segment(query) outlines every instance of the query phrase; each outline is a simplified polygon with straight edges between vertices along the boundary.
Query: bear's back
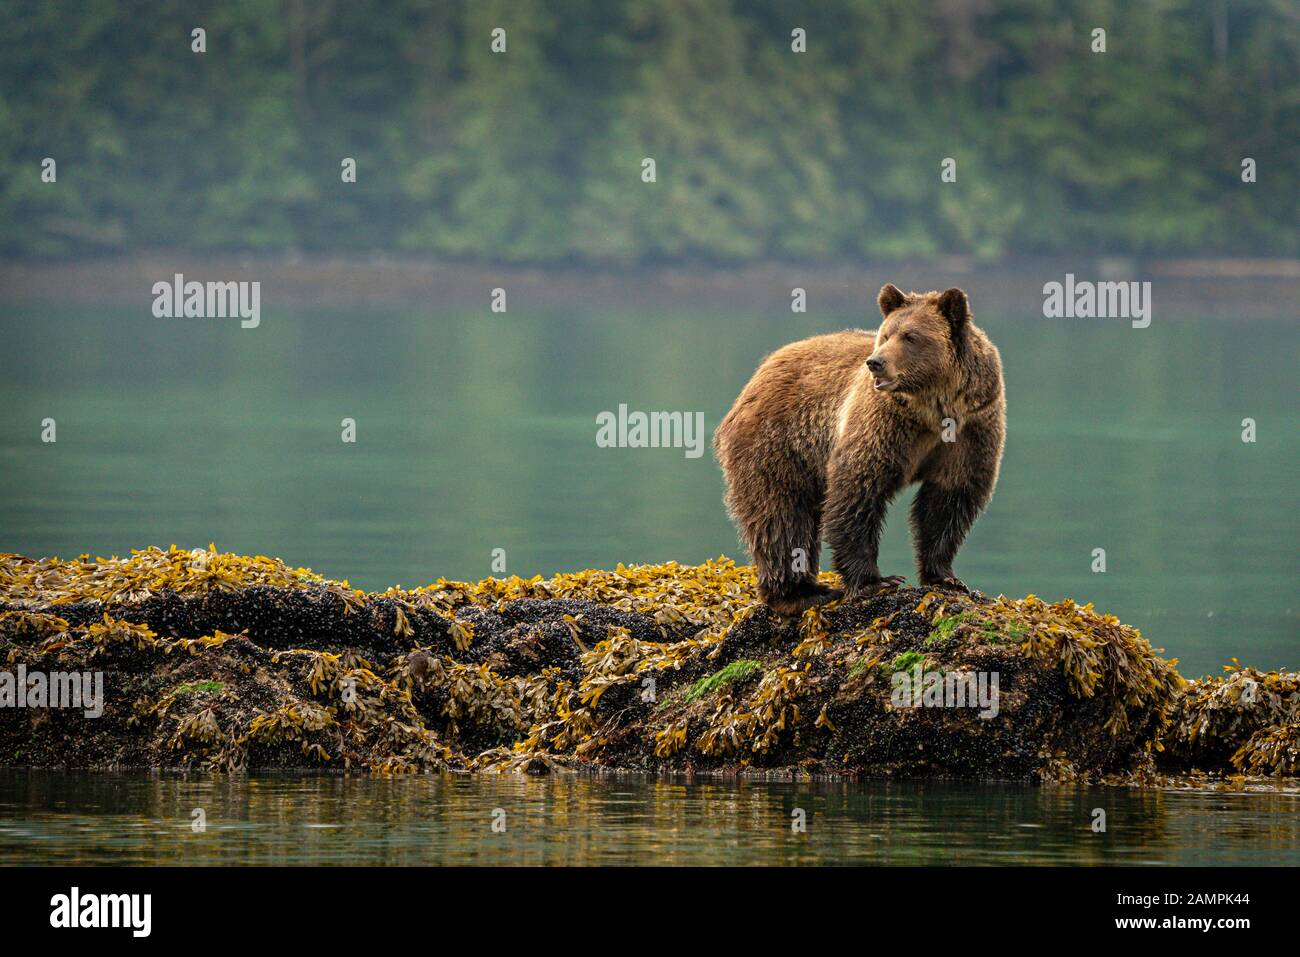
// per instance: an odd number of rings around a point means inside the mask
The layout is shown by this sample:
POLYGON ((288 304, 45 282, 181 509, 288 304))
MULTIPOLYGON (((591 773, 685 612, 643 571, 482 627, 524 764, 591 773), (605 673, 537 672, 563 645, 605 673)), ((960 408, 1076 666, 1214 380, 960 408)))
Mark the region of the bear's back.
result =
POLYGON ((852 329, 808 338, 780 347, 764 359, 717 430, 714 446, 722 456, 732 446, 773 454, 783 448, 820 467, 828 453, 842 401, 874 348, 874 331, 852 329))

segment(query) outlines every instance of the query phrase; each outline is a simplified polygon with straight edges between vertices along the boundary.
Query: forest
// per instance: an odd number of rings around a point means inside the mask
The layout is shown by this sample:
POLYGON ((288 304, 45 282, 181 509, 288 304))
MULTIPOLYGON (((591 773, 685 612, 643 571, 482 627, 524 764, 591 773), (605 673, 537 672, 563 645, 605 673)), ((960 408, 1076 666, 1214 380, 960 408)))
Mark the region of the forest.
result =
POLYGON ((984 260, 1050 254, 1149 256, 1285 257, 1299 254, 1295 170, 1300 131, 1300 8, 1288 0, 817 0, 473 0, 300 0, 185 3, 5 3, 0 14, 0 257, 26 259, 119 255, 158 249, 335 255, 380 253, 488 263, 630 266, 660 263, 832 262, 959 254, 984 260), (643 180, 644 159, 654 159, 654 182, 643 180))

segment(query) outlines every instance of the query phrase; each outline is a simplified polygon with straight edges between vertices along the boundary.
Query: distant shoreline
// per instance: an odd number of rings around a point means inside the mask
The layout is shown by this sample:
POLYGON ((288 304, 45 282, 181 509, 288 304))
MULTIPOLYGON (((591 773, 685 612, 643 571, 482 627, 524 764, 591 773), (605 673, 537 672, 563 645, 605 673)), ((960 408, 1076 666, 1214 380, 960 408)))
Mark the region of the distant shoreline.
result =
POLYGON ((873 311, 877 289, 886 281, 917 290, 958 285, 969 291, 977 311, 1027 311, 1043 300, 1042 284, 1071 274, 1098 280, 1151 280, 1161 318, 1189 312, 1197 317, 1294 319, 1300 294, 1300 259, 1142 259, 1081 256, 984 264, 967 257, 938 257, 928 261, 818 265, 772 262, 739 266, 655 266, 621 269, 600 269, 568 264, 541 266, 475 264, 363 253, 352 257, 234 254, 208 256, 159 251, 112 258, 59 261, 0 261, 0 303, 150 304, 152 284, 180 273, 197 280, 260 280, 267 303, 331 307, 399 307, 411 304, 487 308, 493 288, 507 289, 510 311, 666 309, 730 309, 788 314, 794 287, 807 291, 808 310, 873 311))

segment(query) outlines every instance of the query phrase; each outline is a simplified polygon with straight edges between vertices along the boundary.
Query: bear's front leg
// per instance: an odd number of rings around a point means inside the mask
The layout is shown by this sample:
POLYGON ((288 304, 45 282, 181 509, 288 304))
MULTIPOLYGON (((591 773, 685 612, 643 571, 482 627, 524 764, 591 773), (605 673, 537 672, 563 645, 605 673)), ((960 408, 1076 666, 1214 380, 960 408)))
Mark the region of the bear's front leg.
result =
POLYGON ((954 588, 968 592, 967 586, 953 573, 952 562, 974 521, 991 497, 999 469, 1002 443, 1000 422, 989 425, 975 425, 964 430, 957 442, 933 473, 924 480, 912 506, 911 520, 918 575, 922 586, 954 588))
POLYGON ((871 594, 886 585, 901 585, 906 579, 902 576, 882 576, 878 564, 879 539, 888 505, 905 483, 901 471, 886 464, 833 457, 828 469, 827 496, 823 521, 826 540, 832 549, 834 569, 842 576, 848 596, 871 594))
POLYGON ((938 587, 969 591, 968 587, 953 573, 952 562, 965 537, 988 497, 982 490, 970 487, 946 488, 932 481, 925 481, 921 487, 912 506, 912 526, 919 582, 924 587, 938 587))

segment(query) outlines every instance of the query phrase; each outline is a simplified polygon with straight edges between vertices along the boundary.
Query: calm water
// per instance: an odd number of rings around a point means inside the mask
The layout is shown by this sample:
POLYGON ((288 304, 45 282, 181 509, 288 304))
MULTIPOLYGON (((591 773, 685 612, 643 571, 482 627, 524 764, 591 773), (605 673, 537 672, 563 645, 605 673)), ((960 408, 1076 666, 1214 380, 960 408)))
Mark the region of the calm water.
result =
MULTIPOLYGON (((153 543, 270 554, 371 589, 489 575, 492 550, 505 549, 508 572, 527 575, 668 558, 688 562, 741 551, 721 506, 721 478, 709 451, 690 459, 680 449, 608 449, 595 446, 596 413, 616 409, 702 411, 709 434, 763 354, 788 340, 875 319, 853 315, 531 314, 446 313, 435 308, 365 313, 264 309, 260 329, 241 330, 237 320, 158 320, 145 305, 132 311, 0 306, 0 549, 35 555, 110 554, 153 543), (41 421, 57 421, 57 443, 40 443, 41 421), (340 421, 356 419, 357 443, 342 443, 340 421)), ((979 316, 1004 356, 1009 402, 1009 440, 999 490, 958 558, 958 573, 986 592, 1088 600, 1139 627, 1192 675, 1215 671, 1232 656, 1264 668, 1297 666, 1296 543, 1296 367, 1300 342, 1294 322, 1223 322, 1159 316, 1143 331, 1118 322, 979 316), (1258 442, 1241 442, 1241 420, 1257 422, 1258 442), (1106 549, 1106 573, 1091 572, 1095 548, 1106 549)), ((883 569, 912 574, 903 500, 896 504, 884 545, 883 569)))
MULTIPOLYGON (((241 331, 236 320, 154 320, 146 307, 131 311, 0 306, 0 550, 67 557, 173 543, 273 555, 369 589, 489 575, 492 549, 504 548, 509 572, 523 575, 669 559, 691 562, 740 551, 721 505, 721 478, 709 453, 690 459, 679 449, 600 449, 595 444, 597 412, 630 409, 702 411, 709 434, 763 354, 790 339, 875 320, 852 315, 554 314, 510 317, 428 310, 360 312, 263 310, 261 328, 241 331), (357 443, 340 442, 342 418, 357 420, 357 443), (41 421, 57 420, 57 443, 40 443, 41 421)), ((927 784, 794 785, 595 780, 278 778, 245 781, 0 772, 0 860, 17 862, 302 863, 904 863, 947 862, 1300 863, 1297 797, 927 784), (1108 811, 1109 832, 1094 836, 1089 826, 1093 807, 1108 811), (791 834, 791 810, 808 811, 808 833, 791 834), (208 832, 191 832, 192 808, 206 809, 208 832), (506 811, 506 834, 489 828, 496 807, 506 811)), ((1232 656, 1265 668, 1297 666, 1295 456, 1297 332, 1293 323, 1158 318, 1144 331, 1121 323, 1048 321, 1030 316, 980 318, 1003 352, 1009 397, 1009 441, 998 493, 958 558, 958 572, 986 592, 1088 600, 1139 627, 1192 675, 1213 671, 1232 656), (1241 442, 1241 420, 1257 421, 1258 442, 1241 442), (1106 549, 1106 573, 1092 573, 1093 548, 1106 549)), ((912 572, 902 501, 885 535, 883 569, 912 572)))
POLYGON ((16 864, 296 864, 405 865, 770 864, 1300 864, 1300 794, 1232 794, 921 783, 828 784, 691 783, 630 776, 615 778, 428 777, 388 780, 348 777, 297 777, 230 779, 0 772, 0 860, 16 864), (1106 811, 1106 833, 1092 832, 1095 808, 1106 811), (795 809, 805 811, 806 832, 792 830, 795 809), (194 833, 194 809, 203 809, 207 830, 194 833))

